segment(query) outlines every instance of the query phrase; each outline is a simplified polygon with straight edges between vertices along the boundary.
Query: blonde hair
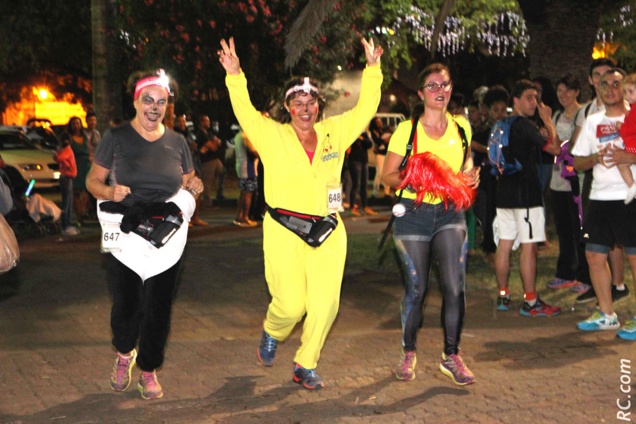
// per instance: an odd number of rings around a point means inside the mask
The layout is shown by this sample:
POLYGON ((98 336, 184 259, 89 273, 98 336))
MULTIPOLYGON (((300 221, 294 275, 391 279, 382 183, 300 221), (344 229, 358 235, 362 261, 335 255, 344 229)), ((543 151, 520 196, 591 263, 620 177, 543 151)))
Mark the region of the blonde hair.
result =
POLYGON ((629 84, 634 85, 636 85, 636 73, 629 73, 631 74, 627 75, 623 81, 623 85, 629 84))

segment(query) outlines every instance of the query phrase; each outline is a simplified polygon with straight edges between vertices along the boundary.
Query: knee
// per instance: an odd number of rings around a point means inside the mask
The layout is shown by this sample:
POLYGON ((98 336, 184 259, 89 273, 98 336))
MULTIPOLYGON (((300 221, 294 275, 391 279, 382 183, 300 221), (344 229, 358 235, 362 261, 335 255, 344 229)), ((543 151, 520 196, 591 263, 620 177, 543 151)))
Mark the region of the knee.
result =
POLYGON ((296 322, 300 321, 304 315, 306 311, 304 303, 298 302, 286 302, 279 299, 278 301, 272 301, 272 312, 277 316, 283 319, 288 320, 292 320, 296 322))

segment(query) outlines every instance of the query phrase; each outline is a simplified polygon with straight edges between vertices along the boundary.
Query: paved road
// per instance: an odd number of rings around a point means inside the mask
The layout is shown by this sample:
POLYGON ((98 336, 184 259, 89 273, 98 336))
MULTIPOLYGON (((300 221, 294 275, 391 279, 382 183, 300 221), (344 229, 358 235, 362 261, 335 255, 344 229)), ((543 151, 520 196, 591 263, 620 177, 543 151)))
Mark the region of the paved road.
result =
MULTIPOLYGON (((392 372, 400 351, 399 305, 402 292, 399 275, 382 267, 348 264, 343 285, 340 313, 324 349, 318 370, 328 386, 320 392, 308 392, 291 381, 292 357, 299 344, 299 330, 280 346, 275 367, 266 369, 257 364, 255 352, 269 295, 262 274, 261 230, 232 227, 233 208, 223 208, 205 211, 203 216, 212 226, 191 231, 165 364, 158 375, 166 393, 162 400, 143 401, 134 387, 119 395, 110 390, 108 378, 114 356, 110 346, 109 303, 96 225, 89 225, 78 238, 47 237, 21 240, 22 261, 15 271, 0 277, 4 297, 0 302, 0 423, 330 423, 575 423, 628 422, 616 419, 620 404, 635 402, 636 344, 617 339, 613 332, 582 333, 575 329, 575 323, 589 315, 592 308, 567 309, 561 316, 548 319, 523 318, 515 312, 495 312, 492 286, 494 277, 468 279, 467 314, 462 346, 465 359, 476 375, 476 384, 463 388, 455 387, 437 369, 443 339, 439 323, 441 300, 438 290, 431 290, 425 309, 425 319, 419 335, 417 378, 409 383, 395 381, 392 372)), ((386 209, 379 218, 345 218, 351 242, 368 246, 368 256, 375 257, 377 239, 389 216, 386 209)), ((547 294, 565 308, 573 302, 575 294, 547 294)), ((622 320, 635 311, 633 299, 617 308, 622 320)), ((623 412, 634 422, 635 407, 623 412)))

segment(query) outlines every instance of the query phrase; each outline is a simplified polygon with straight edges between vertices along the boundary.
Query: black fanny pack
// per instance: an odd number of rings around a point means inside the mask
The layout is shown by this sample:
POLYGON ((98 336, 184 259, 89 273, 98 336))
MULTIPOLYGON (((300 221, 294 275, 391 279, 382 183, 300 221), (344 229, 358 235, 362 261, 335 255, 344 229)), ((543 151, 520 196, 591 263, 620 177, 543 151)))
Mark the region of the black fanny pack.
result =
POLYGON ((100 209, 105 212, 123 214, 120 229, 125 233, 133 232, 150 242, 155 248, 160 248, 166 244, 170 239, 179 229, 184 221, 183 214, 180 208, 173 202, 138 203, 131 207, 127 207, 117 202, 108 201, 100 204, 100 209))
POLYGON ((331 214, 324 217, 308 215, 279 208, 274 208, 268 207, 268 212, 272 218, 298 236, 309 245, 313 247, 319 247, 337 227, 338 222, 336 214, 331 214))

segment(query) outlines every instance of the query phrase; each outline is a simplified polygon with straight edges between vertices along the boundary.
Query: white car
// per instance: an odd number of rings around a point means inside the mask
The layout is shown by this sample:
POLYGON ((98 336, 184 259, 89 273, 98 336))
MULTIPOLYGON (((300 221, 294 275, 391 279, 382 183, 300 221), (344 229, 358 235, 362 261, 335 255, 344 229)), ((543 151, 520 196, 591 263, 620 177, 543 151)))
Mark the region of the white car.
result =
POLYGON ((58 188, 59 184, 60 173, 58 164, 54 161, 53 156, 51 151, 42 150, 37 148, 29 138, 27 138, 19 128, 5 126, 0 128, 0 154, 5 163, 5 172, 17 189, 28 184, 31 180, 35 180, 34 189, 58 188))

